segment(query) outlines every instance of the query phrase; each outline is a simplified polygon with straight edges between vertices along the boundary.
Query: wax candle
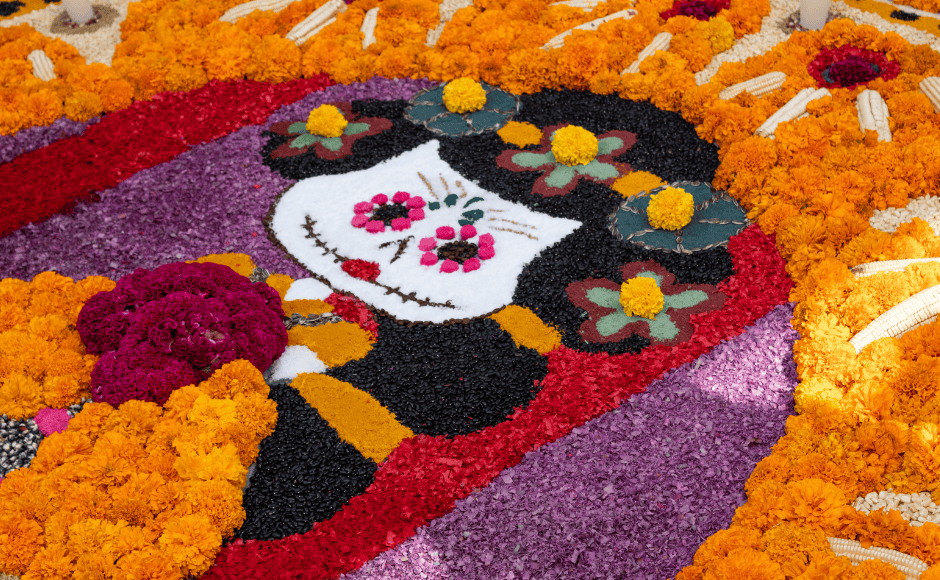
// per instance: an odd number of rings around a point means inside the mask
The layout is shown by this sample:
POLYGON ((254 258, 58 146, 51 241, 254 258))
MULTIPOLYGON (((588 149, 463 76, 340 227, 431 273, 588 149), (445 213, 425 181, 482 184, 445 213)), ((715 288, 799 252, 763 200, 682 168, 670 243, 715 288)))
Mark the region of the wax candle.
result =
POLYGON ((830 6, 830 0, 800 0, 800 24, 807 29, 817 30, 822 28, 826 23, 830 6))
POLYGON ((92 7, 90 0, 64 0, 62 2, 72 21, 81 25, 85 24, 94 18, 92 7))

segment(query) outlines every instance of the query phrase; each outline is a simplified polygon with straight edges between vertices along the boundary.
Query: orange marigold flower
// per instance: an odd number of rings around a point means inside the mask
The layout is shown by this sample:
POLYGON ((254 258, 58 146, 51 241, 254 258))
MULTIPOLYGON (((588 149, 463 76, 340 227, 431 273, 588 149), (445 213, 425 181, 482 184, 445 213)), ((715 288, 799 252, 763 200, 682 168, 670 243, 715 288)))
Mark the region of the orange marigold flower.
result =
POLYGON ((854 509, 849 505, 844 493, 837 486, 817 478, 795 481, 786 485, 786 492, 779 500, 775 514, 782 519, 801 524, 805 526, 823 530, 835 529, 839 527, 841 520, 854 514, 854 509))

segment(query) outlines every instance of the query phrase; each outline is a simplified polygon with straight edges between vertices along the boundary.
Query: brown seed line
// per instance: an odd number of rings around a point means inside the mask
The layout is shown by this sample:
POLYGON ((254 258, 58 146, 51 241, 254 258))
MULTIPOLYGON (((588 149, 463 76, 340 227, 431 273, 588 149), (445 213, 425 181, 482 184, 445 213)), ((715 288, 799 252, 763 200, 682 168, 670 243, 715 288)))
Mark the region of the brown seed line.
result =
POLYGON ((527 233, 514 230, 505 228, 492 228, 495 230, 500 231, 504 231, 517 234, 522 235, 534 240, 538 240, 538 238, 527 233))
POLYGON ((419 177, 423 182, 429 191, 430 195, 434 197, 434 199, 439 200, 439 198, 436 193, 433 189, 429 181, 421 172, 417 172, 419 177))
POLYGON ((489 221, 500 221, 510 223, 522 227, 527 227, 535 230, 539 229, 535 226, 532 226, 527 224, 523 224, 515 221, 501 218, 489 218, 489 221))
POLYGON ((457 187, 461 190, 462 194, 459 196, 461 199, 467 197, 468 194, 465 189, 461 181, 457 180, 456 179, 455 183, 457 187))

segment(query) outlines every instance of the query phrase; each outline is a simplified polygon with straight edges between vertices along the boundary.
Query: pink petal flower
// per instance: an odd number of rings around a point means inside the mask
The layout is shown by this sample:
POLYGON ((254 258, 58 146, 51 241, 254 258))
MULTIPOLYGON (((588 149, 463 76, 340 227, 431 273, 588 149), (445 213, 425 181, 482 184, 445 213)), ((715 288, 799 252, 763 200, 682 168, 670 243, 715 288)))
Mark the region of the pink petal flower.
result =
POLYGON ((427 237, 423 238, 419 241, 419 251, 427 252, 435 248, 437 244, 435 238, 427 237))
POLYGON ((431 252, 425 252, 421 258, 420 263, 425 266, 429 266, 433 265, 437 263, 438 259, 437 255, 431 252))
POLYGON ((466 240, 473 237, 477 235, 477 229, 472 225, 466 225, 460 228, 460 236, 462 240, 466 240))
POLYGON ((420 196, 414 196, 407 200, 406 206, 412 209, 416 209, 423 208, 426 204, 425 200, 420 196))
POLYGON ((478 241, 478 245, 486 245, 490 246, 494 245, 495 241, 492 235, 488 233, 481 236, 478 241))
POLYGON ((470 272, 476 270, 480 268, 481 264, 480 260, 476 258, 472 258, 467 260, 463 263, 463 272, 470 272))
POLYGON ((387 203, 388 199, 388 197, 384 194, 377 194, 370 200, 374 203, 378 205, 382 205, 387 203))
POLYGON ((393 231, 402 231, 410 228, 411 224, 411 220, 407 218, 396 218, 392 220, 391 226, 393 231))
POLYGON ((440 271, 444 273, 450 273, 455 272, 459 270, 460 266, 457 262, 453 260, 448 259, 443 262, 441 266, 440 271))
POLYGON ((425 218, 425 213, 423 209, 413 209, 409 211, 408 216, 412 221, 419 221, 425 218))
POLYGON ((48 436, 54 433, 65 431, 70 419, 66 409, 44 408, 37 413, 34 419, 43 435, 48 436))
POLYGON ((436 237, 445 240, 449 240, 454 238, 456 234, 453 227, 447 226, 443 226, 436 229, 436 237))
POLYGON ((411 196, 408 192, 400 191, 394 194, 392 201, 397 204, 401 204, 407 202, 411 196))
POLYGON ((354 212, 357 214, 363 214, 371 212, 374 206, 374 204, 370 202, 361 202, 354 205, 354 212))
POLYGON ((358 214, 352 219, 351 223, 354 227, 359 228, 365 227, 368 222, 369 222, 369 218, 365 215, 361 214, 358 214))
POLYGON ((385 222, 378 220, 373 220, 368 222, 365 227, 367 231, 374 234, 376 233, 380 233, 385 231, 385 222))
POLYGON ((484 260, 492 259, 495 255, 495 251, 492 245, 479 245, 477 255, 479 259, 484 260))

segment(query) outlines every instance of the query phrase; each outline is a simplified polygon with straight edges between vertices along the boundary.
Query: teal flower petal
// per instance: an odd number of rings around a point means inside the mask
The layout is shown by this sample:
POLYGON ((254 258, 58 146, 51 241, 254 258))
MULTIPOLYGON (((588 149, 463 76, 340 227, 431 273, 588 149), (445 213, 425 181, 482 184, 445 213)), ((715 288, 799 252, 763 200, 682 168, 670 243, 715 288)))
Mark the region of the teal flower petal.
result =
POLYGON ((678 294, 664 297, 664 311, 670 309, 683 309, 695 306, 708 299, 707 293, 699 290, 689 290, 678 294))
POLYGON ((408 110, 408 114, 417 122, 425 122, 440 114, 449 113, 443 104, 414 105, 408 110))
POLYGON ((573 168, 577 173, 590 176, 599 181, 615 179, 621 174, 615 166, 605 163, 600 162, 595 159, 588 164, 575 166, 573 168))
POLYGON ((672 340, 679 332, 678 328, 672 321, 668 315, 663 311, 656 315, 653 320, 648 321, 651 337, 663 341, 672 340))
POLYGON ((550 187, 559 189, 566 186, 576 177, 576 173, 575 169, 569 166, 559 163, 545 179, 545 183, 550 187))
POLYGON ((464 135, 473 129, 461 115, 452 113, 443 117, 427 123, 428 129, 436 129, 449 136, 458 137, 464 135))
POLYGON ((444 86, 443 84, 431 90, 414 97, 413 102, 416 103, 422 103, 443 104, 443 90, 444 86))
POLYGON ((524 168, 533 169, 549 163, 555 163, 554 158, 550 152, 542 154, 543 153, 522 152, 512 156, 512 162, 517 165, 524 168))
MULTIPOLYGON (((653 232, 642 234, 631 239, 633 241, 638 241, 655 248, 676 248, 677 244, 676 239, 676 234, 671 231, 658 229, 653 232)), ((647 221, 646 227, 651 228, 647 221)))
POLYGON ((628 324, 636 321, 636 317, 628 317, 622 310, 618 310, 601 318, 597 321, 596 327, 598 332, 601 336, 607 337, 616 334, 628 324))
POLYGON ((516 105, 516 100, 509 94, 497 89, 495 89, 488 93, 486 102, 484 105, 484 109, 506 112, 515 111, 516 105))
POLYGON ((624 144, 622 139, 615 137, 608 137, 598 141, 598 155, 606 155, 623 146, 624 144))
POLYGON ((619 292, 603 287, 596 287, 589 289, 586 293, 586 297, 593 303, 605 308, 621 309, 621 306, 619 302, 619 292))
POLYGON ((484 110, 480 110, 466 115, 466 119, 472 127, 474 131, 481 131, 489 129, 497 129, 505 122, 509 115, 503 113, 484 110))

